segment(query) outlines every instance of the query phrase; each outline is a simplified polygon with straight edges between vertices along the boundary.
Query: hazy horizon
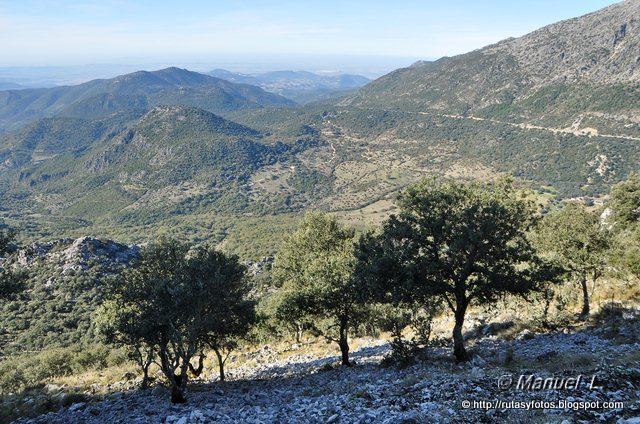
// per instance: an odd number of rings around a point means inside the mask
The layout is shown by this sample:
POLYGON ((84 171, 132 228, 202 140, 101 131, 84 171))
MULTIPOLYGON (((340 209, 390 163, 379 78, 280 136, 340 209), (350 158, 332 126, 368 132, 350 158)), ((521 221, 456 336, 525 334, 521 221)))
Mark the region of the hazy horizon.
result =
POLYGON ((522 4, 501 0, 478 3, 467 0, 449 4, 432 1, 405 0, 395 3, 354 1, 346 3, 331 0, 318 4, 287 0, 267 5, 255 0, 225 2, 185 1, 178 7, 166 2, 110 0, 95 1, 63 0, 27 0, 19 2, 0 0, 0 80, 30 86, 48 86, 78 83, 97 78, 106 78, 138 70, 152 70, 176 66, 200 72, 221 68, 236 72, 255 73, 285 69, 358 74, 374 78, 419 60, 431 60, 467 52, 509 37, 520 36, 551 23, 594 11, 615 2, 608 0, 568 0, 559 4, 550 0, 522 4))
POLYGON ((614 3, 610 0, 566 0, 560 3, 550 0, 522 3, 499 0, 478 3, 467 0, 443 4, 435 1, 404 0, 392 3, 355 0, 347 3, 334 0, 317 3, 284 1, 267 5, 257 0, 239 0, 228 2, 196 0, 185 1, 177 6, 169 2, 142 0, 134 2, 122 0, 24 0, 19 2, 0 0, 0 37, 3 41, 0 58, 0 67, 21 66, 83 65, 90 63, 135 63, 194 61, 208 62, 216 55, 343 55, 430 58, 460 54, 509 37, 522 35, 550 23, 588 13, 614 3))
POLYGON ((234 55, 226 54, 215 57, 206 62, 192 60, 160 61, 121 63, 100 63, 73 65, 33 66, 18 66, 0 67, 0 81, 12 82, 26 86, 54 86, 64 84, 75 84, 98 78, 110 78, 118 75, 142 70, 151 71, 175 66, 197 72, 206 73, 215 69, 223 69, 234 72, 252 74, 283 70, 306 71, 322 74, 355 74, 374 79, 400 67, 408 66, 418 60, 425 60, 424 58, 326 55, 266 55, 254 54, 234 55))

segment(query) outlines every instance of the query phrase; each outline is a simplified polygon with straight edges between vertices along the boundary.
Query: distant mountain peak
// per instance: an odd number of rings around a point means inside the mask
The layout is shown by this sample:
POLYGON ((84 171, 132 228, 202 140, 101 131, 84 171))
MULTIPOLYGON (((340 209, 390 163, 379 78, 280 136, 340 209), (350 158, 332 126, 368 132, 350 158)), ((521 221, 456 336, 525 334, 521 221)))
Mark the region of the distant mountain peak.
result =
POLYGON ((154 71, 152 72, 159 73, 164 73, 168 72, 177 73, 187 73, 191 74, 196 73, 191 71, 190 71, 185 68, 180 68, 175 66, 171 66, 169 67, 154 71))
POLYGON ((139 71, 109 79, 94 80, 79 85, 39 89, 0 92, 0 132, 15 129, 40 118, 55 116, 64 116, 100 118, 124 109, 138 110, 160 104, 185 104, 218 113, 244 109, 275 106, 279 107, 294 106, 295 102, 273 93, 267 92, 258 87, 236 84, 222 79, 175 67, 170 67, 155 71, 139 71))

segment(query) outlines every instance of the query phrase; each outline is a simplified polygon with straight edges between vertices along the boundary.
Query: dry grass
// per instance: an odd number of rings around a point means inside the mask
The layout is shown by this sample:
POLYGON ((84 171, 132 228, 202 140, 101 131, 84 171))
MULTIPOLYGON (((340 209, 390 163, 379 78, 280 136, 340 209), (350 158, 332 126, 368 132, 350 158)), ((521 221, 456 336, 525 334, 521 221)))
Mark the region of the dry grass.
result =
POLYGON ((138 375, 139 371, 133 363, 128 363, 120 366, 106 368, 98 371, 90 371, 80 374, 56 378, 51 381, 52 384, 68 387, 73 387, 85 390, 95 389, 97 393, 107 393, 106 388, 111 385, 123 381, 123 376, 130 374, 138 375))

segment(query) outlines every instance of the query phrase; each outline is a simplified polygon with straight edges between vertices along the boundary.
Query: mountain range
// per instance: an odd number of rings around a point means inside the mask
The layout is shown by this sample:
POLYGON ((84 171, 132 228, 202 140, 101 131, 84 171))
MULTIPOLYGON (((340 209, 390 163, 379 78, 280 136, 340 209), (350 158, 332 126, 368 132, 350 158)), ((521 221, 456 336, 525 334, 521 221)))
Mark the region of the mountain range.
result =
POLYGON ((300 103, 306 103, 340 97, 351 93, 372 81, 364 76, 348 74, 328 75, 321 75, 305 71, 275 71, 257 74, 244 74, 231 72, 223 69, 214 69, 209 75, 236 83, 248 84, 258 86, 267 91, 275 93, 300 103))
POLYGON ((195 240, 210 239, 247 258, 272 255, 286 230, 295 224, 299 212, 310 208, 332 211, 345 221, 357 224, 379 221, 394 211, 393 198, 399 190, 425 176, 484 179, 511 172, 545 209, 558 200, 575 197, 598 198, 617 182, 640 170, 640 11, 639 1, 625 1, 585 16, 553 24, 520 38, 507 40, 458 56, 420 63, 390 73, 341 98, 299 106, 273 91, 283 81, 282 91, 297 85, 314 90, 322 84, 338 89, 360 85, 365 81, 348 75, 333 80, 299 72, 244 75, 215 70, 216 77, 175 68, 151 72, 143 71, 75 86, 0 92, 0 126, 6 133, 0 137, 0 216, 23 229, 23 237, 82 236, 89 232, 126 241, 143 241, 160 232, 176 233, 195 240))
POLYGON ((141 71, 106 80, 95 80, 79 85, 37 89, 12 90, 0 92, 0 131, 14 129, 40 118, 49 117, 100 118, 125 109, 147 109, 158 104, 195 106, 215 113, 226 112, 239 109, 270 106, 295 106, 294 102, 251 85, 241 84, 233 84, 221 79, 177 68, 169 68, 153 72, 141 71))

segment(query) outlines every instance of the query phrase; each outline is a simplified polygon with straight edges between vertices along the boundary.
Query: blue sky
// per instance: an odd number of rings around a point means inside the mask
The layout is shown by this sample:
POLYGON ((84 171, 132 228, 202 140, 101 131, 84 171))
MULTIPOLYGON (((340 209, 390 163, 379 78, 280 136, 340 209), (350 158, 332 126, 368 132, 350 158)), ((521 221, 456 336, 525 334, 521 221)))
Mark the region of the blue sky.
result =
POLYGON ((271 55, 340 55, 356 61, 360 57, 434 58, 462 53, 511 36, 519 36, 547 24, 593 11, 613 3, 607 0, 573 0, 483 1, 377 0, 269 1, 245 0, 208 1, 46 0, 0 0, 0 66, 51 65, 74 65, 91 63, 164 62, 215 62, 215 57, 236 54, 260 57, 271 55))

